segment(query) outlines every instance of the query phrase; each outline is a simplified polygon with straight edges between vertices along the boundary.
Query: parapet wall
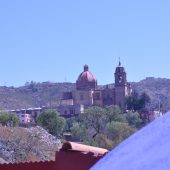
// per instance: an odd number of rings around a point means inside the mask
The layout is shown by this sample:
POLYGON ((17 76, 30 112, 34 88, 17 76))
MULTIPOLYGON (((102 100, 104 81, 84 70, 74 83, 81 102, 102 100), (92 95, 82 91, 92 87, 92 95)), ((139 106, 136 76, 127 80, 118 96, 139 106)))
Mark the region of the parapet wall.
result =
POLYGON ((0 164, 0 170, 55 170, 55 161, 49 161, 51 162, 45 161, 47 162, 37 162, 33 163, 35 162, 25 163, 21 163, 11 164, 13 163, 7 164, 0 164))
POLYGON ((56 152, 56 156, 55 161, 36 162, 22 163, 17 163, 11 164, 13 163, 5 164, 0 164, 0 170, 89 170, 97 161, 103 157, 106 152, 108 151, 100 148, 91 147, 86 145, 76 144, 71 142, 67 142, 67 143, 63 145, 63 149, 62 147, 59 152, 56 152))

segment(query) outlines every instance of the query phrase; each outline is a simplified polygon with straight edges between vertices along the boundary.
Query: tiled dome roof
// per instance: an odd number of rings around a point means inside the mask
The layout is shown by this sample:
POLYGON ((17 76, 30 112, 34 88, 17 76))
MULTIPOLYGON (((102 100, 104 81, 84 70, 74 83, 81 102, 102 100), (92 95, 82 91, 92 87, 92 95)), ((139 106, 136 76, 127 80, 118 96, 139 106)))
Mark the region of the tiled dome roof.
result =
POLYGON ((88 65, 85 65, 84 67, 84 71, 80 74, 77 81, 90 82, 95 82, 96 80, 94 76, 88 69, 88 65))
POLYGON ((89 71, 88 66, 89 65, 85 65, 84 67, 84 71, 80 74, 76 82, 76 86, 77 90, 88 90, 97 88, 97 82, 93 74, 89 71))

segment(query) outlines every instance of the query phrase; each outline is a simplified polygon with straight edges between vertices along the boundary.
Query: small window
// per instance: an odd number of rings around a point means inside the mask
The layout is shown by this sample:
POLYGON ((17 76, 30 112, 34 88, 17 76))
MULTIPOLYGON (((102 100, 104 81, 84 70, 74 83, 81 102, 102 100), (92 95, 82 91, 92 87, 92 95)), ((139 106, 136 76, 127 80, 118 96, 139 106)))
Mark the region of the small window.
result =
POLYGON ((96 95, 96 99, 99 100, 100 100, 100 94, 98 92, 96 95))
POLYGON ((100 93, 95 93, 94 96, 95 101, 96 100, 100 100, 100 93))
POLYGON ((81 94, 80 96, 80 100, 84 100, 84 95, 81 94))

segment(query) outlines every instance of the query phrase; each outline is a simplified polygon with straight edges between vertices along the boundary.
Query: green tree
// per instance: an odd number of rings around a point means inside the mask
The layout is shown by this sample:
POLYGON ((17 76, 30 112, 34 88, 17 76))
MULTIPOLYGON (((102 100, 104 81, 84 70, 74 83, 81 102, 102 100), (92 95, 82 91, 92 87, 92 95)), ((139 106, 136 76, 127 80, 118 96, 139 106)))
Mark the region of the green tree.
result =
POLYGON ((102 147, 109 149, 113 148, 115 146, 128 137, 137 130, 137 129, 141 122, 141 120, 138 113, 132 113, 134 112, 126 113, 122 113, 122 112, 118 106, 108 106, 104 108, 94 106, 85 110, 85 112, 81 114, 77 117, 77 125, 74 121, 72 128, 71 126, 71 132, 73 136, 77 137, 82 141, 87 144, 95 146, 102 147))
POLYGON ((100 133, 102 133, 105 128, 106 120, 106 113, 104 109, 100 107, 96 106, 92 106, 94 107, 90 107, 89 109, 85 110, 85 113, 81 114, 80 114, 79 118, 80 124, 86 128, 89 132, 89 133, 93 139, 96 135, 100 133))
POLYGON ((138 112, 134 112, 130 111, 125 114, 126 118, 127 122, 128 120, 129 125, 133 127, 138 129, 138 128, 142 127, 142 118, 141 120, 140 115, 138 112))
POLYGON ((126 122, 126 119, 119 106, 106 106, 105 109, 106 116, 107 120, 107 122, 117 121, 122 122, 126 122))
POLYGON ((107 130, 109 131, 107 131, 109 138, 113 140, 113 146, 115 146, 128 137, 136 131, 136 129, 131 127, 131 125, 130 127, 128 123, 127 123, 112 121, 112 122, 107 124, 107 130))
POLYGON ((3 124, 1 125, 6 126, 15 127, 19 125, 19 120, 16 114, 12 113, 5 112, 1 112, 0 115, 0 124, 3 124))
POLYGON ((140 95, 135 91, 134 91, 131 96, 127 97, 126 100, 127 108, 128 110, 139 111, 143 109, 145 109, 146 106, 149 102, 150 104, 150 97, 144 92, 140 95))
POLYGON ((38 116, 37 121, 38 125, 42 126, 44 129, 48 130, 48 132, 54 135, 60 135, 64 128, 66 120, 65 122, 65 119, 62 117, 60 117, 58 112, 53 110, 48 110, 46 111, 45 111, 38 116))
POLYGON ((78 121, 77 117, 70 117, 72 118, 68 118, 67 117, 65 126, 64 131, 70 131, 72 127, 76 124, 76 126, 78 121))
POLYGON ((149 104, 151 100, 149 96, 150 95, 147 95, 144 91, 140 96, 140 103, 142 108, 146 108, 147 104, 149 104))
POLYGON ((89 141, 88 135, 85 127, 83 126, 78 125, 80 124, 75 124, 71 127, 70 131, 71 130, 72 135, 78 137, 80 140, 85 142, 86 144, 87 142, 88 141, 89 141))
POLYGON ((106 149, 111 150, 112 149, 114 145, 114 141, 113 140, 109 138, 107 134, 105 134, 101 133, 103 134, 98 134, 96 137, 94 142, 93 143, 94 145, 102 148, 108 148, 106 149))

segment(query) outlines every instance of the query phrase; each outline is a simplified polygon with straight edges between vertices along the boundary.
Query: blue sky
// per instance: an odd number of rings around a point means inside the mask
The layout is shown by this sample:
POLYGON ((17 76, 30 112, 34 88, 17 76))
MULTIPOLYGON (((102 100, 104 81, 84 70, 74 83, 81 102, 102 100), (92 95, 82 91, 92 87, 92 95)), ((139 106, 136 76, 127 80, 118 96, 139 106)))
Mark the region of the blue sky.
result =
POLYGON ((84 64, 88 64, 92 73, 96 76, 99 84, 105 84, 114 82, 114 72, 120 57, 122 63, 126 69, 129 81, 138 81, 151 76, 157 77, 170 78, 170 21, 170 0, 118 0, 60 0, 5 0, 0 2, 0 59, 1 63, 0 68, 0 85, 15 86, 21 86, 27 81, 44 82, 42 81, 62 82, 66 81, 71 82, 75 82, 79 74, 82 70, 84 64))

